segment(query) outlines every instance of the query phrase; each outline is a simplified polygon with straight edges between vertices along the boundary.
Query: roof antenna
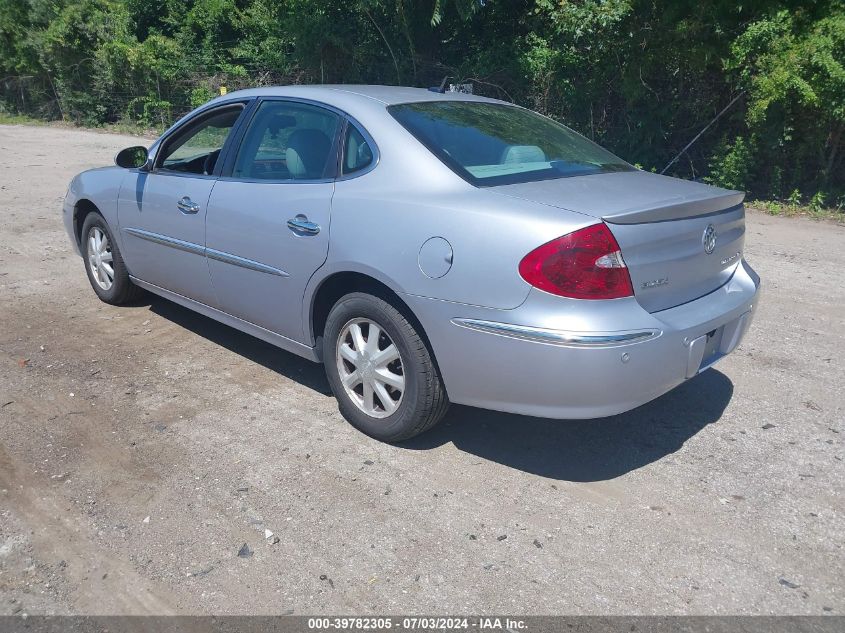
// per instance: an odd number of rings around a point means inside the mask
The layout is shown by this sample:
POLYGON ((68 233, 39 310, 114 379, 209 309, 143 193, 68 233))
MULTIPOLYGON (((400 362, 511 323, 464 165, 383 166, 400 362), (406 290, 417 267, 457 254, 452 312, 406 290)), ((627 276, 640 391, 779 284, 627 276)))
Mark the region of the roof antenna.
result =
POLYGON ((439 87, 429 87, 428 90, 433 92, 442 93, 446 93, 446 88, 447 82, 450 76, 446 75, 443 79, 439 87))
POLYGON ((746 91, 743 90, 733 98, 727 106, 722 110, 687 144, 659 173, 664 174, 683 154, 685 152, 728 110, 744 95, 746 91))

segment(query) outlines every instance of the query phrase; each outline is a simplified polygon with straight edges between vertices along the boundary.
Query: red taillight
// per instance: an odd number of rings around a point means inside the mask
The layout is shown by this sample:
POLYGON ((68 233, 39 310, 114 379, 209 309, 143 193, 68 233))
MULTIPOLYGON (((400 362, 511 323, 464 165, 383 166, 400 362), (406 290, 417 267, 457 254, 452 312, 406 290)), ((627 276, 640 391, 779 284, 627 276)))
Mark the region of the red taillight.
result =
POLYGON ((539 247, 524 257, 519 266, 520 275, 531 285, 544 291, 561 296, 580 299, 611 299, 632 296, 633 290, 629 274, 617 242, 605 224, 599 223, 560 237, 539 247))

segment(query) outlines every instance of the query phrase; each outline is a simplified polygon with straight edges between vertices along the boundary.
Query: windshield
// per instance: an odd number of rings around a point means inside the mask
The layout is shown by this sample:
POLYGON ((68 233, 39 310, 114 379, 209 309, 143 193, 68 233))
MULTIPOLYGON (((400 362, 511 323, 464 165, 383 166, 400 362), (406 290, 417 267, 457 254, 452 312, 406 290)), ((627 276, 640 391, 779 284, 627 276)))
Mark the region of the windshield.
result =
POLYGON ((388 106, 391 115, 448 166, 470 183, 481 186, 509 184, 571 176, 634 170, 631 165, 566 127, 529 110, 502 104, 462 101, 434 101, 388 106))

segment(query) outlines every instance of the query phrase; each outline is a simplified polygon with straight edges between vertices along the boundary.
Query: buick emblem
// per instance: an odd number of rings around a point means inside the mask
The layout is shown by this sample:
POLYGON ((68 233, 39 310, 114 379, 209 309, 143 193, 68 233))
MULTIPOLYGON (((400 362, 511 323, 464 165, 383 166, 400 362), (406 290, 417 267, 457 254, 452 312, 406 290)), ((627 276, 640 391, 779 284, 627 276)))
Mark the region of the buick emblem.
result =
POLYGON ((717 239, 716 231, 713 225, 709 224, 706 228, 703 234, 702 241, 705 253, 710 254, 715 250, 717 239))

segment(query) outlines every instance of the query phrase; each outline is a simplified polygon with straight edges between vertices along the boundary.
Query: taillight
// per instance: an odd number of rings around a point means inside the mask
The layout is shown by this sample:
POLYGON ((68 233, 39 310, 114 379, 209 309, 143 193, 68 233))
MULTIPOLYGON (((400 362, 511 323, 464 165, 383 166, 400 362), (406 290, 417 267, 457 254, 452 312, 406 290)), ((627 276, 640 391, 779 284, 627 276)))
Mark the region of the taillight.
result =
POLYGON ((560 237, 537 248, 523 258, 519 266, 520 275, 531 285, 541 290, 560 296, 581 299, 611 299, 632 296, 633 290, 629 274, 617 242, 605 224, 599 223, 560 237))

